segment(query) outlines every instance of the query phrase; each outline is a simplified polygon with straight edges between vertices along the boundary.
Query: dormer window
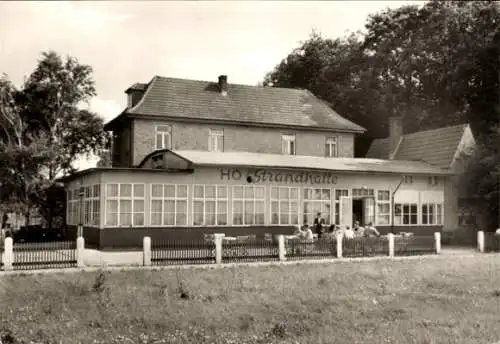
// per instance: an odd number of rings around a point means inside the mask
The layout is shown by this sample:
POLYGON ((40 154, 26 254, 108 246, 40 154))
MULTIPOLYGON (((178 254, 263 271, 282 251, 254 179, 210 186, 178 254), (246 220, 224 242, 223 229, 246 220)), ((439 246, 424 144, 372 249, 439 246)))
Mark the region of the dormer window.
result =
POLYGON ((155 141, 155 148, 156 150, 163 149, 171 149, 171 127, 167 125, 158 125, 160 126, 156 126, 155 141))
POLYGON ((294 155, 296 154, 296 150, 295 135, 293 134, 283 134, 282 137, 282 154, 289 155, 294 155))

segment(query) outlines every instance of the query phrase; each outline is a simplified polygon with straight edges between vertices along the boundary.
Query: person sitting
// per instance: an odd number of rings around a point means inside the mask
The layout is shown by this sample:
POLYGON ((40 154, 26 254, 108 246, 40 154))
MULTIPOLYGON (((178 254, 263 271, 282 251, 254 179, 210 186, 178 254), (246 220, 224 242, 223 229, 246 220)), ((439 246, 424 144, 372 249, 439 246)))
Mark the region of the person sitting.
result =
POLYGON ((304 239, 308 241, 312 241, 314 240, 314 236, 312 231, 310 227, 308 225, 305 230, 305 232, 304 239))
POLYGON ((380 234, 377 229, 373 226, 372 222, 370 222, 366 228, 364 230, 364 236, 367 237, 380 237, 380 234))
POLYGON ((353 239, 355 236, 355 234, 353 230, 352 230, 348 225, 344 231, 344 234, 345 238, 349 239, 353 239))
POLYGON ((364 230, 364 228, 360 226, 360 225, 359 221, 355 221, 354 226, 354 230, 355 236, 359 237, 363 236, 364 230))

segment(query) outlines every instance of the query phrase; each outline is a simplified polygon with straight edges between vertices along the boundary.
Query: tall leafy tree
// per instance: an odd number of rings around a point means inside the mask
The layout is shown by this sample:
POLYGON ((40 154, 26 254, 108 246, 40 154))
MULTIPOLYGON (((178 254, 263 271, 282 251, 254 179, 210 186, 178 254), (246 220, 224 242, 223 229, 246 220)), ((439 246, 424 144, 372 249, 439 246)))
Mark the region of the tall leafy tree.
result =
POLYGON ((34 71, 26 80, 21 89, 17 90, 4 76, 0 84, 0 152, 2 164, 0 172, 3 178, 2 192, 0 202, 12 204, 19 203, 24 211, 35 205, 42 210, 50 226, 57 206, 52 195, 59 195, 57 177, 73 172, 73 163, 83 154, 97 153, 106 143, 107 139, 103 129, 103 120, 95 114, 80 108, 81 103, 89 100, 96 94, 91 67, 80 63, 74 58, 68 57, 64 59, 53 51, 43 53, 34 71))
POLYGON ((410 132, 466 122, 470 123, 478 143, 478 150, 463 182, 477 205, 484 209, 491 209, 488 218, 498 220, 498 185, 499 143, 498 139, 499 121, 500 21, 499 8, 494 1, 430 1, 421 6, 404 6, 394 9, 387 9, 369 16, 365 26, 367 32, 362 35, 352 35, 346 39, 325 39, 315 33, 265 77, 265 84, 272 86, 307 88, 327 102, 342 115, 367 128, 369 137, 383 137, 388 135, 388 116, 403 115, 405 127, 410 132))

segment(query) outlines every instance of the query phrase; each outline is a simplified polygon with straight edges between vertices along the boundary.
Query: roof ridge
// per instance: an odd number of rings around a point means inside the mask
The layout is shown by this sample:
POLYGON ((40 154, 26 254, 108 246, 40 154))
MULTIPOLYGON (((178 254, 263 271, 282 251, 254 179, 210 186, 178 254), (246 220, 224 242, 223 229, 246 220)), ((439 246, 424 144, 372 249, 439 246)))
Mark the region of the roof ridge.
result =
MULTIPOLYGON (((272 87, 255 85, 238 83, 228 82, 228 86, 240 86, 254 88, 266 89, 285 90, 290 91, 301 92, 308 91, 305 89, 292 88, 282 87, 272 87)), ((208 83, 217 84, 217 81, 211 80, 193 79, 185 78, 173 77, 169 77, 157 75, 155 75, 156 78, 166 80, 188 81, 195 82, 208 83)))
POLYGON ((414 132, 412 133, 405 134, 402 136, 407 136, 415 134, 426 133, 427 133, 440 130, 455 128, 462 127, 462 130, 466 130, 464 129, 470 124, 466 123, 462 123, 464 124, 459 124, 441 127, 430 129, 423 130, 414 132))

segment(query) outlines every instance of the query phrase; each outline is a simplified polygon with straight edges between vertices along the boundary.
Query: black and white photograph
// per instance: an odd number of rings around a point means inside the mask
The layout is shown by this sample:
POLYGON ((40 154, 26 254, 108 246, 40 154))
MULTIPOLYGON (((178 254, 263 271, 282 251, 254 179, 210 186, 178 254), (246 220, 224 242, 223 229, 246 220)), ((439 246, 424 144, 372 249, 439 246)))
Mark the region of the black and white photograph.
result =
POLYGON ((500 344, 500 1, 256 1, 116 1, 0 1, 0 344, 500 344))

